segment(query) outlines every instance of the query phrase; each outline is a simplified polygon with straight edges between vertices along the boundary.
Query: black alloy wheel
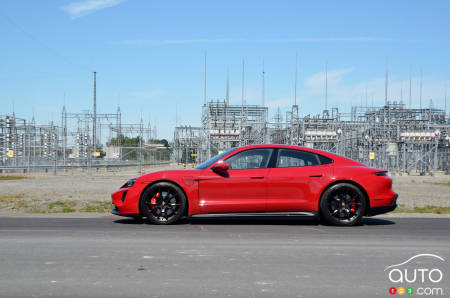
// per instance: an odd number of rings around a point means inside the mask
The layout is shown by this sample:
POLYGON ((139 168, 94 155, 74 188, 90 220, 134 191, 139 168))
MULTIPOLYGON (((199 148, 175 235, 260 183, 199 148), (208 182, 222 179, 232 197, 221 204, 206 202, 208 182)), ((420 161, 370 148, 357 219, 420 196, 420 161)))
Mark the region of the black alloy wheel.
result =
POLYGON ((320 212, 321 216, 328 224, 342 226, 352 226, 359 223, 366 209, 366 200, 364 195, 358 187, 352 184, 346 183, 340 183, 328 188, 322 195, 320 203, 320 212))
POLYGON ((186 206, 186 198, 182 190, 174 184, 166 182, 160 182, 151 186, 145 190, 142 196, 140 204, 142 217, 146 217, 149 222, 156 224, 171 224, 177 222, 184 213, 186 206))

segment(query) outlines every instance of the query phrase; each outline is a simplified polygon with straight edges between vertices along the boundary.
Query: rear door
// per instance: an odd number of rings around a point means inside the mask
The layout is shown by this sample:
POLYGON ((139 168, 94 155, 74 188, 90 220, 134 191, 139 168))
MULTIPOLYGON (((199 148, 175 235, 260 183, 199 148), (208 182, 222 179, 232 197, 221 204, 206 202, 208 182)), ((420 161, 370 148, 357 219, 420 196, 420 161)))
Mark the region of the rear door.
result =
POLYGON ((312 198, 314 194, 314 189, 319 188, 323 176, 324 166, 320 166, 319 158, 316 154, 300 150, 290 149, 284 149, 280 148, 277 155, 276 164, 270 170, 269 176, 267 180, 267 211, 271 212, 292 211, 311 211, 316 210, 312 198))
POLYGON ((199 178, 199 185, 200 207, 202 213, 222 213, 231 212, 235 213, 250 212, 264 212, 266 208, 267 179, 269 171, 267 167, 272 152, 272 148, 257 148, 239 152, 225 160, 230 166, 229 170, 224 173, 216 173, 211 170, 206 170, 199 178))

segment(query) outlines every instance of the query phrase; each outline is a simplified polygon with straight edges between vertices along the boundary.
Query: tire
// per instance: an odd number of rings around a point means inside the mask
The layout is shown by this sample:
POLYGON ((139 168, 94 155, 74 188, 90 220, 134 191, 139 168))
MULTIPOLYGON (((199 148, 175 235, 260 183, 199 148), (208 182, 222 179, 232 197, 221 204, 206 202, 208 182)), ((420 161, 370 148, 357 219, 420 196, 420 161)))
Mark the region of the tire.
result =
POLYGON ((359 224, 362 217, 366 209, 366 200, 364 195, 358 187, 352 184, 346 183, 340 183, 330 187, 322 194, 320 202, 320 218, 330 225, 341 226, 353 226, 359 224))
POLYGON ((143 192, 140 203, 141 216, 146 217, 148 222, 155 224, 162 225, 175 224, 183 215, 187 205, 187 200, 183 191, 177 186, 168 182, 159 182, 152 185, 143 192))

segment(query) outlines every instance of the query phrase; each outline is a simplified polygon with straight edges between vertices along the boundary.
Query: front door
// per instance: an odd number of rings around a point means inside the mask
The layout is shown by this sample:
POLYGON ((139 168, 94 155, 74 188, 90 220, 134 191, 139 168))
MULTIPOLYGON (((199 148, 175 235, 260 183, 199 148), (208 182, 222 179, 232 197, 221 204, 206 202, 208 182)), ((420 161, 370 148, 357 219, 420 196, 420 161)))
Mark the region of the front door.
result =
POLYGON ((239 152, 225 160, 229 165, 229 170, 222 173, 217 173, 208 168, 199 176, 199 199, 200 209, 202 213, 222 213, 231 212, 235 213, 252 212, 264 212, 266 207, 267 178, 269 170, 267 167, 270 156, 273 149, 267 148, 257 148, 239 152))

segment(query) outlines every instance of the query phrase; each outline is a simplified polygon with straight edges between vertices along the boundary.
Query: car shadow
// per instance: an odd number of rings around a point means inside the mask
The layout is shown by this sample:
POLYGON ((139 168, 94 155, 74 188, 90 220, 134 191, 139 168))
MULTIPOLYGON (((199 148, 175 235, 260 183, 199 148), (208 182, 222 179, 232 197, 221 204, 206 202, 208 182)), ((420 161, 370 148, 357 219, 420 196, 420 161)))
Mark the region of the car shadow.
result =
POLYGON ((391 225, 396 224, 395 222, 390 220, 379 218, 367 217, 369 218, 362 218, 360 225, 374 226, 379 225, 391 225))
MULTIPOLYGON (((300 216, 278 217, 255 216, 249 217, 229 216, 223 216, 219 217, 186 217, 179 220, 175 225, 300 225, 329 226, 326 224, 319 221, 316 217, 306 216, 298 217, 300 216)), ((363 218, 358 226, 375 226, 392 225, 396 223, 393 221, 379 218, 363 218)), ((145 220, 133 218, 124 218, 122 219, 118 219, 113 222, 126 225, 133 225, 152 224, 145 220)))

